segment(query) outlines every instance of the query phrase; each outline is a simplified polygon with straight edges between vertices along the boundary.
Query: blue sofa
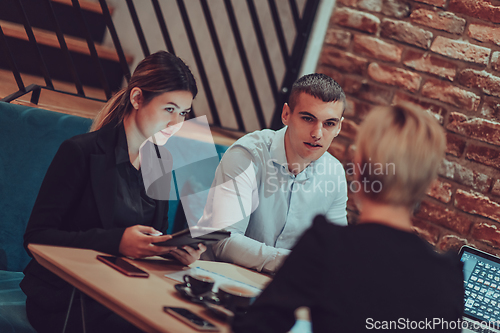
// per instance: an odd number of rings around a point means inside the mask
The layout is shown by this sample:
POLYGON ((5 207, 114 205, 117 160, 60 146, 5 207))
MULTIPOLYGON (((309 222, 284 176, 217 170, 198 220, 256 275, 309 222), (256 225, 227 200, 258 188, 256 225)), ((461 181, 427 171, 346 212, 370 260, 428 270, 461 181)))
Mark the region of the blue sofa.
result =
MULTIPOLYGON (((21 332, 34 332, 27 319, 25 309, 25 295, 18 286, 23 277, 22 271, 30 259, 23 247, 23 235, 35 200, 42 181, 48 167, 60 144, 66 139, 78 134, 87 132, 91 124, 90 119, 29 107, 0 102, 0 329, 0 333, 21 332)), ((184 228, 183 214, 176 214, 178 201, 171 201, 169 211, 169 221, 177 221, 170 224, 169 231, 184 228)), ((187 150, 192 145, 198 145, 203 144, 193 140, 184 139, 183 144, 187 150)), ((228 147, 216 145, 216 149, 219 159, 228 147)))

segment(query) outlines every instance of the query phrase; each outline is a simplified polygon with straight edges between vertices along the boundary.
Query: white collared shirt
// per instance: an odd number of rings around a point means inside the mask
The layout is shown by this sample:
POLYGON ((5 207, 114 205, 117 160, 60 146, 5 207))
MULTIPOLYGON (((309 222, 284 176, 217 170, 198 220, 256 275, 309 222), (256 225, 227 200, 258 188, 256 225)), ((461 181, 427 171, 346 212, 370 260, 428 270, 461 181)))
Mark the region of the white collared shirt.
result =
POLYGON ((287 127, 278 131, 266 130, 258 131, 248 134, 233 144, 224 155, 217 169, 214 181, 209 193, 203 216, 197 225, 224 228, 232 233, 231 237, 216 244, 213 249, 216 259, 234 263, 260 271, 275 272, 303 232, 310 227, 314 217, 319 214, 325 214, 330 221, 339 225, 347 225, 346 211, 347 189, 345 174, 342 164, 327 152, 296 176, 289 171, 286 158, 284 138, 287 127))

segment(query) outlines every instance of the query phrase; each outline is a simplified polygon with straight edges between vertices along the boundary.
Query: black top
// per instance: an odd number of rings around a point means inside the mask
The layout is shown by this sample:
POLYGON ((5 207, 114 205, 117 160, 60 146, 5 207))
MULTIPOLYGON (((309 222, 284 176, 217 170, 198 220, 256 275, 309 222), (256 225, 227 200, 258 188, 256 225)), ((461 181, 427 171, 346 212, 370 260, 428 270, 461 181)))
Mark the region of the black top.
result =
POLYGON ((118 134, 118 141, 115 150, 117 173, 117 193, 115 211, 114 215, 117 226, 126 228, 138 224, 151 226, 156 204, 154 200, 147 196, 145 190, 141 171, 136 169, 130 162, 128 151, 128 147, 123 122, 119 127, 118 134), (116 207, 121 207, 117 210, 116 207))
MULTIPOLYGON (((125 227, 120 225, 116 218, 116 212, 127 209, 122 201, 118 200, 119 174, 115 152, 118 145, 119 132, 124 128, 121 124, 111 123, 97 131, 76 136, 63 142, 50 165, 45 176, 31 214, 24 237, 24 245, 29 254, 27 247, 29 243, 54 245, 90 249, 114 255, 119 255, 119 246, 125 227)), ((25 277, 20 285, 32 304, 51 312, 65 311, 69 303, 72 287, 32 259, 24 271, 25 277)), ((150 225, 164 234, 168 228, 168 201, 155 200, 154 214, 150 225)))
POLYGON ((438 255, 430 245, 415 235, 379 224, 364 224, 342 227, 331 224, 323 216, 317 216, 309 230, 303 235, 270 284, 252 306, 246 316, 237 317, 234 324, 234 332, 287 332, 295 323, 294 310, 302 305, 311 308, 311 319, 314 332, 348 332, 375 331, 369 329, 394 321, 408 325, 407 319, 414 321, 437 318, 455 322, 462 317, 464 295, 462 265, 456 255, 438 255))

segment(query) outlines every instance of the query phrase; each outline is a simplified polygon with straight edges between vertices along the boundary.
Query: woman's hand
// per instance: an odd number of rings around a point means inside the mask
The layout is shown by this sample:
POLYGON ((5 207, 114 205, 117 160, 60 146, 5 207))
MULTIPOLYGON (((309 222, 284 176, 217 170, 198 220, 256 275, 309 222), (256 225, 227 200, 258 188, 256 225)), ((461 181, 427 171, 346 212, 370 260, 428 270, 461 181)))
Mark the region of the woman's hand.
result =
POLYGON ((200 243, 199 245, 198 243, 198 250, 193 249, 191 246, 185 246, 181 249, 176 249, 172 251, 169 253, 170 255, 178 260, 185 265, 188 265, 199 259, 202 253, 206 251, 206 246, 200 243))
POLYGON ((173 237, 170 235, 162 235, 162 233, 151 227, 140 225, 136 225, 131 227, 126 228, 121 240, 119 247, 119 252, 127 257, 140 258, 164 254, 176 250, 176 247, 166 247, 153 245, 153 243, 165 241, 173 237))

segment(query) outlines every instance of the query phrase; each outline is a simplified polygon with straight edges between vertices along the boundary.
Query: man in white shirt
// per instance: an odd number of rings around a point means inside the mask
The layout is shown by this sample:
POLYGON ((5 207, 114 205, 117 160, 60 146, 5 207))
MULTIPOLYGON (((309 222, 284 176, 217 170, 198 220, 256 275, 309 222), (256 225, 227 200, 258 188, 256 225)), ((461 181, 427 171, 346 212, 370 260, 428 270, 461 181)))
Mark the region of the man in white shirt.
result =
POLYGON ((216 244, 212 248, 215 259, 234 263, 260 271, 274 273, 279 267, 303 232, 310 227, 313 218, 318 214, 325 214, 330 221, 339 225, 347 225, 346 213, 347 187, 343 166, 338 160, 326 152, 332 141, 340 133, 345 105, 345 94, 339 85, 331 78, 323 74, 311 74, 302 77, 293 84, 289 100, 283 107, 282 120, 285 127, 278 131, 264 130, 247 134, 232 145, 224 155, 217 169, 214 181, 209 193, 203 216, 197 225, 224 228, 232 233, 231 237, 216 244))

